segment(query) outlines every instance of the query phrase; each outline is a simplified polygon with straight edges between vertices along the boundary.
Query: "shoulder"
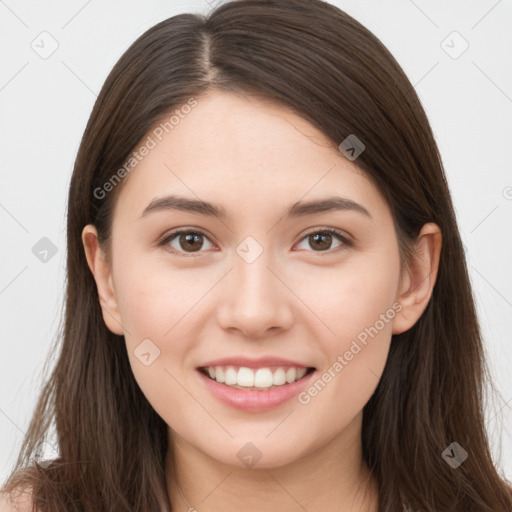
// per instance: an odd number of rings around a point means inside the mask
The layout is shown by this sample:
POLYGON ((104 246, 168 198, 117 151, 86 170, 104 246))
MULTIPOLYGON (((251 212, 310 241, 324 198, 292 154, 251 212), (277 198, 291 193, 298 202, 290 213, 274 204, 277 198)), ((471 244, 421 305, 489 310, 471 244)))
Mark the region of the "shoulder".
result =
MULTIPOLYGON (((0 493, 0 512, 32 512, 32 491, 29 489, 25 489, 21 491, 19 490, 9 495, 5 493, 0 493)), ((38 512, 37 510, 33 512, 38 512)))

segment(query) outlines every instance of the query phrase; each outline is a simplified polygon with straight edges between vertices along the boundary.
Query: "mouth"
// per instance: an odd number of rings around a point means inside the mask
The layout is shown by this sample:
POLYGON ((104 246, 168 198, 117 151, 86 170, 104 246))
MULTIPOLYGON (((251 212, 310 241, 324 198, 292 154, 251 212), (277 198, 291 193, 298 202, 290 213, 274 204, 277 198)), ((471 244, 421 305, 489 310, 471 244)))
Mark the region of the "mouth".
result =
POLYGON ((199 367, 198 369, 203 375, 216 382, 235 389, 246 390, 254 390, 263 391, 275 389, 298 381, 315 371, 315 367, 289 367, 283 366, 271 367, 267 367, 255 369, 242 366, 233 366, 221 366, 199 367))
POLYGON ((309 383, 316 369, 312 367, 276 366, 272 367, 252 368, 241 366, 225 365, 220 366, 205 366, 197 368, 198 374, 205 385, 220 401, 233 407, 247 411, 260 412, 274 408, 295 396, 309 383))

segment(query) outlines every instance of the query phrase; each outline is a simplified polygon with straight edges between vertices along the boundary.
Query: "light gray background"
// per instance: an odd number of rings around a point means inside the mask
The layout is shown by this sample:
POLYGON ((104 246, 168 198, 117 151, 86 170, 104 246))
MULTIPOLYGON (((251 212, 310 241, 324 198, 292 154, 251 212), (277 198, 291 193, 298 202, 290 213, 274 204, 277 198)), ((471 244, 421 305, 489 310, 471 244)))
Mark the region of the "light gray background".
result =
MULTIPOLYGON (((94 101, 109 71, 128 46, 149 27, 168 17, 183 12, 206 12, 210 7, 206 0, 159 1, 28 1, 0 0, 0 176, 1 271, 0 276, 1 345, 0 362, 0 481, 4 481, 18 451, 41 385, 41 370, 57 328, 64 294, 65 258, 65 213, 67 189, 79 143, 94 101), (45 264, 31 250, 42 237, 48 237, 58 250, 45 264), (51 50, 52 38, 59 44, 55 52, 44 60, 31 48, 31 44, 41 52, 51 50)), ((506 477, 512 480, 512 394, 510 321, 512 317, 512 251, 510 222, 512 217, 512 72, 512 0, 444 1, 410 0, 381 1, 341 0, 331 2, 355 17, 379 37, 397 59, 415 87, 429 116, 444 162, 465 246, 493 378, 502 396, 486 413, 494 455, 506 477), (456 31, 470 44, 467 50, 458 57, 464 41, 451 32, 456 31)))

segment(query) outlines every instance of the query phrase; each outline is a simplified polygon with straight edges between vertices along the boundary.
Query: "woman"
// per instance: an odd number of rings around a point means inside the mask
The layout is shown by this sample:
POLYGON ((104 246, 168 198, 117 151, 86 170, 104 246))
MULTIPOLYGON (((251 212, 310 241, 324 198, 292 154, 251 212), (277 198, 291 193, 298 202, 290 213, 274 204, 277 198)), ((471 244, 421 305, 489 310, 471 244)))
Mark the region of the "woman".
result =
POLYGON ((397 62, 374 35, 341 10, 318 0, 245 0, 226 3, 205 17, 189 14, 175 16, 146 31, 123 55, 106 80, 87 125, 74 168, 68 200, 68 271, 66 312, 60 357, 40 399, 16 466, 3 492, 25 491, 25 505, 44 511, 256 510, 417 511, 510 511, 512 491, 493 464, 484 427, 482 393, 486 371, 482 342, 458 228, 438 149, 419 99, 397 62), (33 461, 54 422, 60 456, 54 461, 33 461))

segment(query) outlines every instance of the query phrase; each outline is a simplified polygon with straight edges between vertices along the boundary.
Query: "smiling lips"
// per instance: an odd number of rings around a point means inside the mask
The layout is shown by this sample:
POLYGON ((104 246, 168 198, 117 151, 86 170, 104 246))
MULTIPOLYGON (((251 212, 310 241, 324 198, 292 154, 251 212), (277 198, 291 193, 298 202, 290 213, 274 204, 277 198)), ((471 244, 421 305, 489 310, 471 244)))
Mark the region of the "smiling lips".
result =
POLYGON ((249 411, 260 412, 276 407, 298 393, 315 369, 297 362, 276 358, 249 359, 245 358, 226 358, 205 363, 197 369, 204 383, 217 398, 231 406, 249 411))
POLYGON ((266 390, 273 389, 278 386, 289 384, 301 379, 307 372, 313 368, 305 366, 299 363, 278 358, 267 358, 256 359, 238 358, 221 359, 207 363, 198 368, 203 373, 215 381, 237 389, 246 389, 250 388, 266 390))
POLYGON ((220 366, 209 366, 211 367, 201 368, 202 371, 217 382, 239 389, 246 389, 250 388, 259 389, 272 389, 278 386, 292 383, 302 378, 307 373, 308 369, 304 367, 279 367, 274 369, 267 367, 257 369, 253 369, 248 367, 220 366))

